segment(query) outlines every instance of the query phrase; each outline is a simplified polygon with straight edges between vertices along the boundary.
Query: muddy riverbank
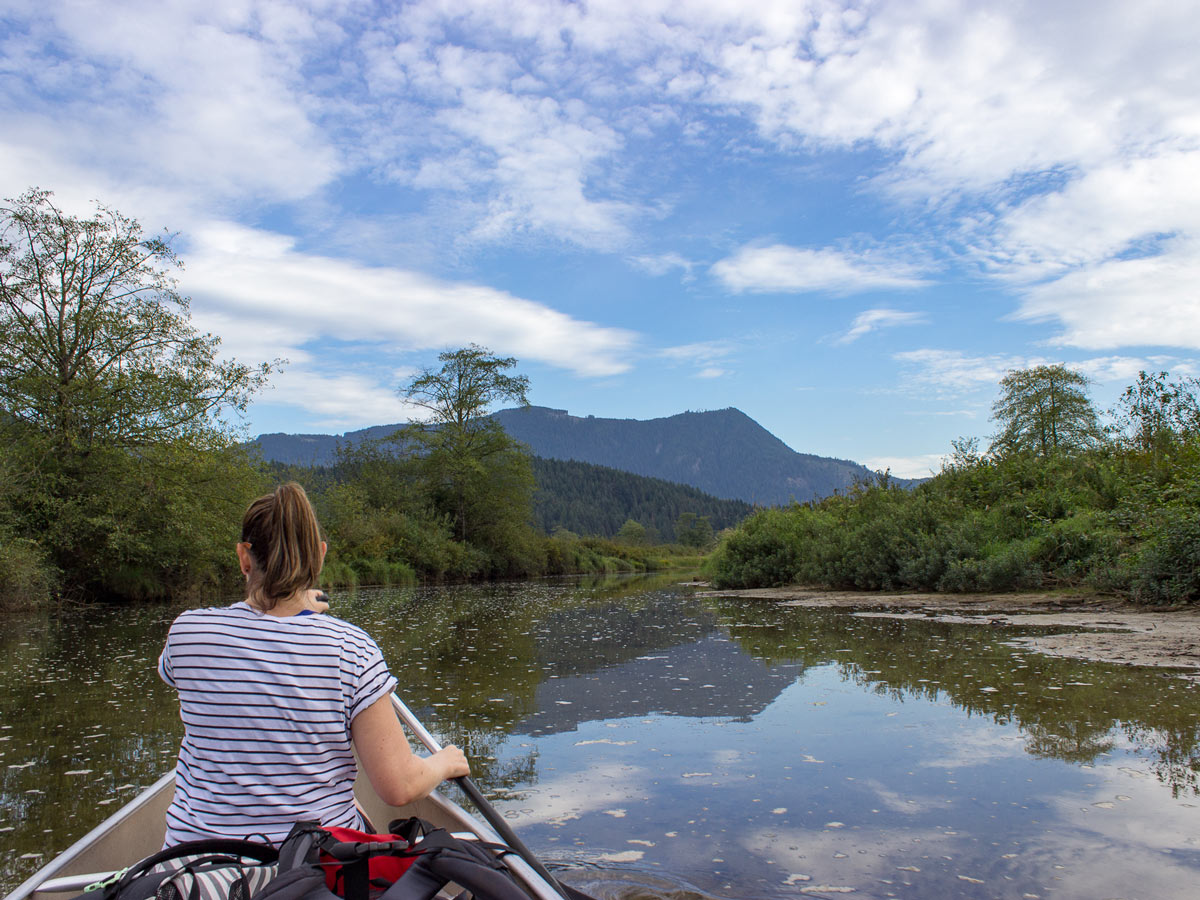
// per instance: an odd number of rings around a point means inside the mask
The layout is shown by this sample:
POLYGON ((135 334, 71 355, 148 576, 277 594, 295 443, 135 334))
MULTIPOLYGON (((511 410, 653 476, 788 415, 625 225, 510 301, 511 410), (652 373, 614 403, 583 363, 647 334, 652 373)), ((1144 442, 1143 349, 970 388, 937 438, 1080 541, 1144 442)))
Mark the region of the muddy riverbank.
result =
POLYGON ((1003 625, 1055 626, 1055 633, 1022 637, 1017 642, 1049 655, 1142 666, 1190 669, 1200 678, 1200 609, 1165 609, 1137 607, 1117 598, 1053 593, 994 594, 901 593, 834 591, 796 587, 710 592, 718 595, 768 600, 789 606, 850 610, 864 615, 900 618, 921 618, 991 627, 1003 625))

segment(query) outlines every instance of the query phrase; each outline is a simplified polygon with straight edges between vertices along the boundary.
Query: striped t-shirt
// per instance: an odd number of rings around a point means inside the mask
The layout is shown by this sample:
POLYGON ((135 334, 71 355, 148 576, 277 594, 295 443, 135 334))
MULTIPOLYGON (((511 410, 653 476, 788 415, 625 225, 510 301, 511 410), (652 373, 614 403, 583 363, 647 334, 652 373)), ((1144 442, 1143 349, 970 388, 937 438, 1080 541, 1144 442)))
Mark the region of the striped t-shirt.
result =
POLYGON ((353 795, 356 766, 351 747, 350 724, 354 717, 397 686, 375 642, 360 628, 325 614, 279 617, 262 614, 243 601, 229 607, 186 611, 173 622, 158 665, 161 677, 178 691, 185 732, 178 760, 175 797, 167 813, 166 845, 213 836, 260 838, 279 843, 298 820, 316 820, 328 826, 360 826, 353 795))

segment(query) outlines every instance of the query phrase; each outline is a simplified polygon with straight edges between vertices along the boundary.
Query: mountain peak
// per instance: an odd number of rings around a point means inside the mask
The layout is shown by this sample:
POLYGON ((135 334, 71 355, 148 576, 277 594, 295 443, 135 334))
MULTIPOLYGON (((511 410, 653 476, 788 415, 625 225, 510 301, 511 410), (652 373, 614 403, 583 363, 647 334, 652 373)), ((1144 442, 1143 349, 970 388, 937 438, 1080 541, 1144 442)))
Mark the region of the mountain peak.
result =
MULTIPOLYGON (((734 407, 708 411, 687 411, 665 417, 644 420, 572 415, 568 410, 537 406, 499 410, 493 416, 511 436, 527 445, 536 457, 584 462, 692 486, 713 496, 766 505, 783 505, 793 501, 804 502, 846 490, 874 473, 858 463, 796 452, 745 413, 734 407)), ((400 426, 392 423, 337 435, 302 435, 262 434, 256 441, 265 459, 305 465, 327 465, 333 461, 338 443, 357 443, 390 435, 400 426)))

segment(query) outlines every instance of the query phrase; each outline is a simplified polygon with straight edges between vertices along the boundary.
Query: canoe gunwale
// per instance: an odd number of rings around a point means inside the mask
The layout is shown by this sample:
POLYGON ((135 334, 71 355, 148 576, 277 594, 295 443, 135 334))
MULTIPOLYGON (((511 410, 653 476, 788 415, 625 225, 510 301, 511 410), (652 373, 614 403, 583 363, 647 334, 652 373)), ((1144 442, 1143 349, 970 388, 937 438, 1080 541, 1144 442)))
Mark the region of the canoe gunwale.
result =
MULTIPOLYGON (((173 767, 153 784, 84 835, 5 896, 3 900, 61 900, 78 894, 95 879, 89 877, 81 886, 79 882, 86 875, 109 875, 113 869, 97 871, 96 861, 86 861, 103 842, 112 840, 116 834, 134 824, 133 820, 150 812, 147 807, 157 803, 165 807, 168 798, 163 794, 174 794, 175 772, 173 767), (75 875, 75 881, 61 881, 57 890, 42 890, 52 880, 65 879, 75 875)), ((435 791, 403 811, 383 804, 360 771, 356 791, 370 820, 378 827, 385 827, 391 819, 416 814, 433 820, 450 831, 467 831, 483 842, 501 844, 505 843, 492 827, 440 792, 435 791)), ((507 854, 504 862, 534 900, 562 900, 562 896, 518 854, 507 854)), ((123 865, 128 865, 156 850, 161 845, 162 831, 158 831, 152 842, 156 845, 143 847, 146 851, 124 861, 123 865)))
POLYGON ((58 876, 80 857, 89 852, 103 839, 113 833, 118 826, 141 813, 145 807, 160 799, 164 791, 173 791, 175 782, 175 771, 173 767, 153 784, 73 843, 69 847, 32 875, 6 896, 3 900, 23 900, 37 892, 42 885, 58 876))

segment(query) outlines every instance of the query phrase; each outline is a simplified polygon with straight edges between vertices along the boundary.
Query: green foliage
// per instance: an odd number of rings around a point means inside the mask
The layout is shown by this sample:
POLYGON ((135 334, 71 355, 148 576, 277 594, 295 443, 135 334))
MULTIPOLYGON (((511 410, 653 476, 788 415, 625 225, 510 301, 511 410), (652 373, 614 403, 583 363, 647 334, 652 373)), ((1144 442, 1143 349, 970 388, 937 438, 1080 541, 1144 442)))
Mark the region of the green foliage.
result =
POLYGON ((1200 379, 1187 377, 1171 382, 1167 371, 1150 375, 1141 371, 1136 382, 1124 391, 1114 411, 1115 424, 1118 439, 1134 450, 1152 454, 1168 452, 1175 444, 1200 434, 1200 379))
POLYGON ((270 366, 252 368, 217 358, 218 339, 192 329, 187 304, 167 271, 179 263, 165 240, 144 238, 137 222, 102 206, 82 220, 55 208, 47 192, 34 190, 0 208, 0 431, 9 486, 2 501, 9 533, 0 574, 5 596, 43 596, 51 591, 72 597, 154 598, 217 590, 234 583, 231 548, 243 507, 263 486, 255 460, 236 446, 236 433, 220 416, 242 409, 267 376, 270 366))
POLYGON ((640 523, 632 519, 627 519, 613 538, 617 543, 635 546, 644 546, 647 542, 647 529, 640 523))
POLYGON ((488 549, 488 567, 495 573, 518 569, 529 563, 528 529, 534 483, 527 450, 510 437, 488 413, 492 404, 503 399, 527 405, 528 377, 505 374, 518 363, 515 358, 493 357, 487 349, 473 344, 469 347, 440 354, 441 368, 437 371, 427 369, 412 379, 403 392, 408 401, 427 410, 433 416, 429 422, 409 425, 396 436, 412 449, 412 462, 420 471, 419 483, 431 508, 452 520, 456 539, 488 549))
POLYGON ((681 514, 687 512, 707 518, 715 529, 730 527, 746 517, 754 508, 744 501, 719 499, 692 487, 577 461, 534 458, 532 462, 537 488, 534 497, 534 518, 543 531, 551 534, 558 528, 603 536, 615 536, 629 518, 645 527, 647 544, 678 540, 674 525, 681 514))
POLYGON ((708 548, 712 543, 714 538, 714 531, 711 523, 707 517, 699 516, 692 512, 683 512, 679 517, 675 524, 676 541, 683 546, 698 549, 708 548))
POLYGON ((88 453, 94 448, 137 448, 180 439, 202 445, 224 437, 212 418, 225 409, 243 410, 249 398, 265 381, 270 366, 255 369, 217 359, 218 338, 197 333, 188 320, 188 299, 180 295, 167 270, 180 264, 165 240, 144 238, 139 223, 101 205, 89 219, 68 216, 52 204, 49 192, 31 190, 0 210, 0 409, 5 417, 47 438, 53 453, 88 453))
POLYGON ((939 475, 911 490, 902 490, 882 479, 817 503, 759 512, 723 536, 706 569, 718 587, 747 587, 796 583, 859 590, 1002 591, 1030 589, 1083 588, 1120 592, 1136 600, 1159 604, 1200 601, 1200 437, 1179 417, 1170 426, 1170 439, 1129 440, 1066 452, 1061 429, 1057 453, 1038 438, 1026 449, 1009 440, 1002 455, 982 457, 973 441, 956 441, 954 455, 939 475))
POLYGON ((1006 455, 1016 452, 1033 452, 1042 456, 1079 450, 1094 446, 1099 442, 1101 432, 1095 411, 1086 393, 1088 382, 1086 377, 1060 364, 1009 371, 1001 381, 1001 395, 993 407, 993 418, 1002 426, 993 443, 993 451, 1006 455))
POLYGON ((442 354, 443 369, 421 374, 409 387, 409 397, 418 397, 434 414, 434 422, 405 428, 384 439, 341 446, 336 466, 330 469, 277 466, 278 474, 307 484, 330 543, 323 582, 329 585, 395 582, 414 577, 457 580, 582 572, 630 572, 665 566, 661 552, 647 549, 648 529, 629 521, 623 542, 580 537, 561 528, 549 539, 532 528, 532 471, 528 453, 482 413, 499 394, 521 400, 528 381, 502 375, 516 360, 491 358, 483 348, 474 347, 442 354))

